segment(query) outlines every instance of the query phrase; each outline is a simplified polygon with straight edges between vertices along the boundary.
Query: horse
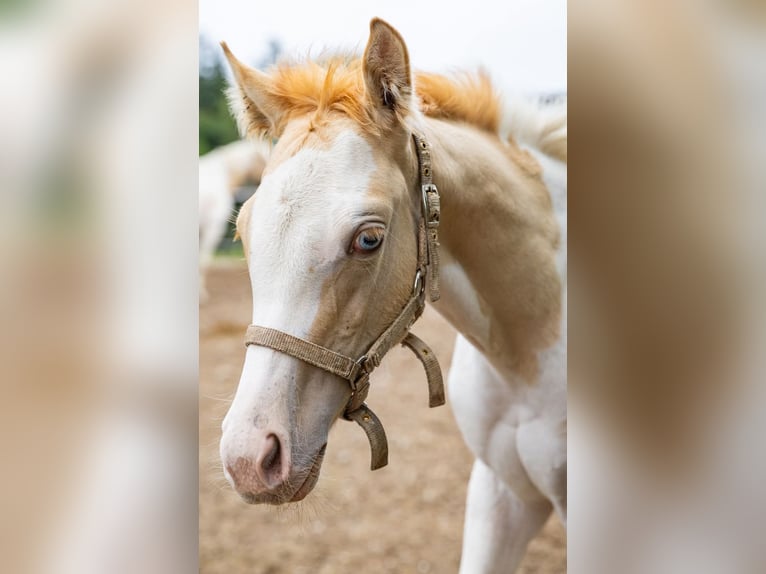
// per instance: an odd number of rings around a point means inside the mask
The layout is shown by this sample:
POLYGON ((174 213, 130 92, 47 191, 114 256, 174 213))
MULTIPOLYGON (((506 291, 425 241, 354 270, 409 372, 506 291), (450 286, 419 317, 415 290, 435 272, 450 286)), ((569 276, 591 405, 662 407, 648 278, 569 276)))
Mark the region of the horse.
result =
POLYGON ((253 298, 252 323, 247 332, 244 364, 234 399, 222 423, 220 454, 226 479, 246 502, 282 505, 304 499, 317 482, 331 426, 342 417, 356 420, 368 434, 373 452, 372 469, 386 464, 385 433, 364 400, 371 372, 389 348, 400 342, 413 348, 426 365, 433 406, 440 403, 440 372, 422 341, 413 341, 408 329, 428 302, 459 331, 447 385, 456 422, 475 458, 468 489, 460 572, 467 574, 515 570, 532 538, 554 510, 566 525, 566 114, 544 114, 531 106, 509 115, 486 74, 448 76, 411 71, 408 50, 400 33, 378 18, 371 20, 369 39, 362 57, 343 55, 277 64, 265 73, 242 64, 224 42, 221 46, 235 77, 229 92, 230 106, 243 136, 277 138, 257 193, 243 205, 236 221, 247 261, 253 298))
POLYGON ((246 141, 239 140, 219 147, 199 158, 199 218, 200 298, 204 301, 207 297, 205 275, 210 265, 216 249, 226 232, 228 222, 234 210, 235 202, 234 194, 237 189, 246 184, 258 185, 271 149, 270 143, 262 140, 246 141))

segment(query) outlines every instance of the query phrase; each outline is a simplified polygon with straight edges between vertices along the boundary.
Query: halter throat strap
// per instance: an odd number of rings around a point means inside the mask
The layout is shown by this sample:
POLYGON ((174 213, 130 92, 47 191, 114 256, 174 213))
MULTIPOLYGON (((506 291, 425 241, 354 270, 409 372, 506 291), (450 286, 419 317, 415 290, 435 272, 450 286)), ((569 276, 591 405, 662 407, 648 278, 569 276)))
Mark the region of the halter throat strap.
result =
POLYGON ((425 343, 409 331, 413 324, 422 314, 425 307, 425 295, 427 290, 431 301, 439 300, 438 247, 438 229, 440 217, 440 200, 438 191, 433 182, 430 145, 422 136, 413 133, 419 171, 421 203, 421 212, 418 224, 418 246, 417 267, 410 298, 395 319, 371 345, 366 353, 357 359, 352 358, 312 342, 269 327, 250 325, 246 330, 245 344, 265 347, 286 354, 344 379, 350 384, 352 394, 344 410, 344 418, 360 425, 367 435, 371 450, 371 471, 384 467, 388 461, 388 444, 384 429, 379 419, 364 402, 368 394, 370 374, 379 366, 384 356, 396 345, 401 344, 412 351, 423 365, 428 382, 430 407, 440 406, 445 402, 442 373, 436 355, 425 343))

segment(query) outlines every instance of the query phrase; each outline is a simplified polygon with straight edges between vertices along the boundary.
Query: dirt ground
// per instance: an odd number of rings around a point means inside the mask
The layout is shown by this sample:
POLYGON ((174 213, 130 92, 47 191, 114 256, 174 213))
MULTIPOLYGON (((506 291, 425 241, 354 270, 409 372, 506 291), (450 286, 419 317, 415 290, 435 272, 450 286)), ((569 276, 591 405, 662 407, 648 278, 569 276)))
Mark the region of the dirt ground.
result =
MULTIPOLYGON (((319 483, 305 501, 286 509, 247 505, 229 488, 221 472, 217 449, 221 422, 235 391, 244 355, 242 340, 251 312, 249 282, 243 262, 221 261, 211 272, 208 282, 210 300, 200 308, 200 466, 199 533, 200 571, 206 574, 246 574, 455 573, 459 565, 466 489, 473 459, 463 442, 449 406, 428 409, 425 375, 413 355, 404 349, 394 349, 374 375, 368 402, 383 422, 388 435, 390 451, 388 467, 374 472, 369 471, 369 448, 364 432, 353 423, 339 421, 331 432, 319 483)), ((563 527, 554 516, 531 545, 519 572, 544 574, 566 572, 566 547, 563 527)), ((450 363, 455 330, 429 309, 413 330, 435 350, 445 371, 450 363)))

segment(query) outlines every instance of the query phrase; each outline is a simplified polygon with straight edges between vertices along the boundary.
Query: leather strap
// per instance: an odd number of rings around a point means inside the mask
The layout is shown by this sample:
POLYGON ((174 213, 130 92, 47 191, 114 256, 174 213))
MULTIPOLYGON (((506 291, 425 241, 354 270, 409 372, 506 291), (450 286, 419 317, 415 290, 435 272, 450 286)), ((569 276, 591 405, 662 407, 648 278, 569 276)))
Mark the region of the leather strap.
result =
POLYGON ((419 165, 423 213, 422 220, 425 227, 427 246, 425 252, 427 256, 426 265, 428 272, 428 285, 430 300, 435 303, 440 297, 438 266, 439 268, 438 245, 438 228, 440 221, 440 197, 437 189, 433 182, 430 146, 426 140, 418 135, 413 133, 419 165))
POLYGON ((378 338, 372 345, 366 353, 362 362, 365 370, 369 373, 380 365, 383 356, 389 352, 392 348, 401 343, 408 333, 410 328, 415 321, 422 313, 424 309, 424 304, 422 300, 422 288, 419 288, 420 293, 413 292, 413 294, 405 306, 397 317, 393 322, 378 338))
POLYGON ((270 348, 301 360, 307 363, 337 375, 347 380, 355 379, 360 366, 353 359, 313 343, 307 340, 296 337, 275 329, 250 324, 247 329, 245 339, 246 346, 252 344, 270 348))
POLYGON ((445 404, 445 399, 444 388, 441 370, 436 356, 426 343, 412 333, 408 333, 407 337, 403 340, 402 345, 410 349, 422 363, 426 374, 429 392, 429 407, 432 408, 445 404))
POLYGON ((357 423, 366 433, 371 449, 371 464, 370 469, 374 471, 387 465, 388 463, 388 447, 387 438, 381 422, 375 414, 364 402, 361 406, 348 415, 349 419, 357 423))
POLYGON ((445 402, 442 376, 437 357, 425 343, 409 331, 414 322, 421 316, 425 307, 425 292, 427 288, 431 302, 440 299, 439 284, 438 230, 440 215, 440 198, 432 178, 431 153, 429 143, 417 134, 413 135, 419 167, 421 199, 422 204, 417 238, 418 248, 417 267, 411 296, 397 317, 372 344, 364 355, 357 360, 304 339, 268 327, 249 325, 245 338, 245 345, 259 345, 286 354, 338 376, 349 382, 352 392, 344 412, 344 418, 355 421, 366 433, 371 449, 371 471, 386 466, 388 459, 388 445, 384 429, 379 419, 364 402, 369 390, 369 376, 389 350, 400 343, 412 350, 424 367, 428 382, 430 407, 440 406, 445 402))

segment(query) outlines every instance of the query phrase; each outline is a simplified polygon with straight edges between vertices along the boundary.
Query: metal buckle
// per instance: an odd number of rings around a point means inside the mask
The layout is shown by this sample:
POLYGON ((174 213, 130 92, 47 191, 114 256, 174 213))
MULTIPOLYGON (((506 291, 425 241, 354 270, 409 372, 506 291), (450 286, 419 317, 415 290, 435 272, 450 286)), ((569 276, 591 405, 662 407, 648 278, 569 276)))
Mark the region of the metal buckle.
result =
POLYGON ((358 384, 364 377, 369 375, 365 366, 368 357, 366 353, 355 362, 355 375, 353 379, 348 379, 353 393, 357 391, 358 384))
POLYGON ((439 219, 438 214, 431 212, 431 200, 428 194, 434 194, 438 199, 438 188, 433 184, 426 184, 421 186, 422 196, 422 204, 424 216, 428 227, 438 227, 439 223, 439 219))
POLYGON ((424 292, 425 288, 425 283, 423 279, 423 275, 421 269, 418 269, 415 278, 413 286, 413 295, 420 295, 424 292))
POLYGON ((435 187, 433 184, 421 185, 421 195, 423 215, 426 220, 428 219, 429 215, 429 205, 428 192, 431 191, 430 187, 435 187))

